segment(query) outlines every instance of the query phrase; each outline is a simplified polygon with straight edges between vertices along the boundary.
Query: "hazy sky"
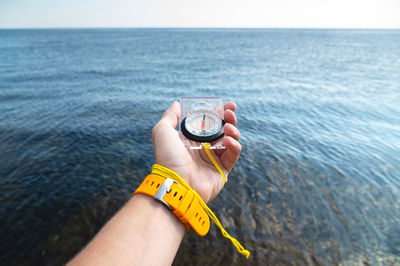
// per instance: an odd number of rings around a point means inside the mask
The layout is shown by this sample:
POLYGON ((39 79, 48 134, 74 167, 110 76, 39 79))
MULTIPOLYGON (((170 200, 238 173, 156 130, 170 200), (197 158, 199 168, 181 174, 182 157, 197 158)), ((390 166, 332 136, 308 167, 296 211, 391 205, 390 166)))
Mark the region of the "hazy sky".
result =
POLYGON ((400 0, 195 0, 85 0, 0 0, 0 28, 68 27, 303 27, 344 28, 400 28, 400 0))

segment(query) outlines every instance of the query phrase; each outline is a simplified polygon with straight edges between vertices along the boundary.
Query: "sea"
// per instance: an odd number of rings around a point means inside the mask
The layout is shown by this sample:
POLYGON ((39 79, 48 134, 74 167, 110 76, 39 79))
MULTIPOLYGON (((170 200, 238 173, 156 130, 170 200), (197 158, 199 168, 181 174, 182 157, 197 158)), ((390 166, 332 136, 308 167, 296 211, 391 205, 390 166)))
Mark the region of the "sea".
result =
POLYGON ((151 169, 154 159, 151 131, 165 110, 182 96, 214 96, 237 103, 238 127, 241 133, 242 153, 224 189, 209 205, 229 233, 240 241, 252 254, 246 261, 212 223, 209 235, 201 238, 192 232, 187 233, 173 265, 400 265, 400 30, 284 29, 238 29, 162 28, 108 29, 38 29, 0 30, 0 265, 60 265, 69 261, 124 204, 151 169))

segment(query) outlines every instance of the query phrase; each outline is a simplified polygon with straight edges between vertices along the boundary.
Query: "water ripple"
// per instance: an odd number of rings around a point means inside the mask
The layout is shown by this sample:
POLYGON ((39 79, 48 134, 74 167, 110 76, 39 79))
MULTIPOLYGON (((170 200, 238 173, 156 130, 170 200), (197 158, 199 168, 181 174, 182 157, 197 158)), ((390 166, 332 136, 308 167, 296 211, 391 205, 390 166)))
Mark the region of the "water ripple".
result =
POLYGON ((210 205, 230 233, 241 241, 253 253, 249 261, 241 257, 213 225, 207 237, 200 238, 191 232, 186 236, 177 256, 176 265, 274 265, 278 264, 321 265, 400 265, 400 190, 400 108, 398 104, 400 97, 400 31, 343 30, 183 29, 117 29, 77 30, 14 30, 0 31, 0 186, 0 217, 5 217, 0 230, 0 264, 38 265, 57 265, 65 263, 84 246, 120 206, 127 200, 149 170, 154 159, 151 141, 151 129, 166 108, 181 96, 217 95, 236 102, 243 153, 224 190, 210 205))

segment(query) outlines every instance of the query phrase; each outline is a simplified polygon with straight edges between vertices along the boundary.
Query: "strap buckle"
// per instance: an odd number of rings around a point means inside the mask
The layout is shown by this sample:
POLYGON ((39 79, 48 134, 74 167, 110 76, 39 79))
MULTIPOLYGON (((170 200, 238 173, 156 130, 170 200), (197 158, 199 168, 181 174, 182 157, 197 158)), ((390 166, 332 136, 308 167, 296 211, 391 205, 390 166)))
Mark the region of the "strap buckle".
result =
POLYGON ((167 203, 163 200, 164 196, 171 191, 171 187, 173 183, 179 184, 176 181, 170 178, 166 178, 166 179, 162 184, 158 190, 154 198, 155 199, 164 205, 170 210, 172 211, 172 207, 167 203))

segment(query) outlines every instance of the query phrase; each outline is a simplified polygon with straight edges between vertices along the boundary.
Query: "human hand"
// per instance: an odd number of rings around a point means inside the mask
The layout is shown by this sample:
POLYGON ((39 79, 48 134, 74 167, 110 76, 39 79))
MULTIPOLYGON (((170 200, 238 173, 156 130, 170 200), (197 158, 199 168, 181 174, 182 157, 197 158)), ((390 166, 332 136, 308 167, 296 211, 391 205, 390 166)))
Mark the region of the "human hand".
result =
MULTIPOLYGON (((180 109, 180 103, 174 102, 165 112, 160 121, 153 127, 152 134, 156 163, 166 167, 178 173, 203 199, 206 202, 210 201, 220 192, 223 187, 223 180, 221 175, 206 154, 204 150, 194 150, 188 151, 179 137, 179 133, 176 129, 179 121, 180 109)), ((235 127, 238 123, 234 112, 236 109, 236 103, 229 102, 224 105, 224 118, 225 122, 223 143, 226 148, 225 150, 210 150, 213 156, 218 163, 228 181, 228 175, 238 159, 242 148, 239 142, 240 134, 239 130, 235 127)))

